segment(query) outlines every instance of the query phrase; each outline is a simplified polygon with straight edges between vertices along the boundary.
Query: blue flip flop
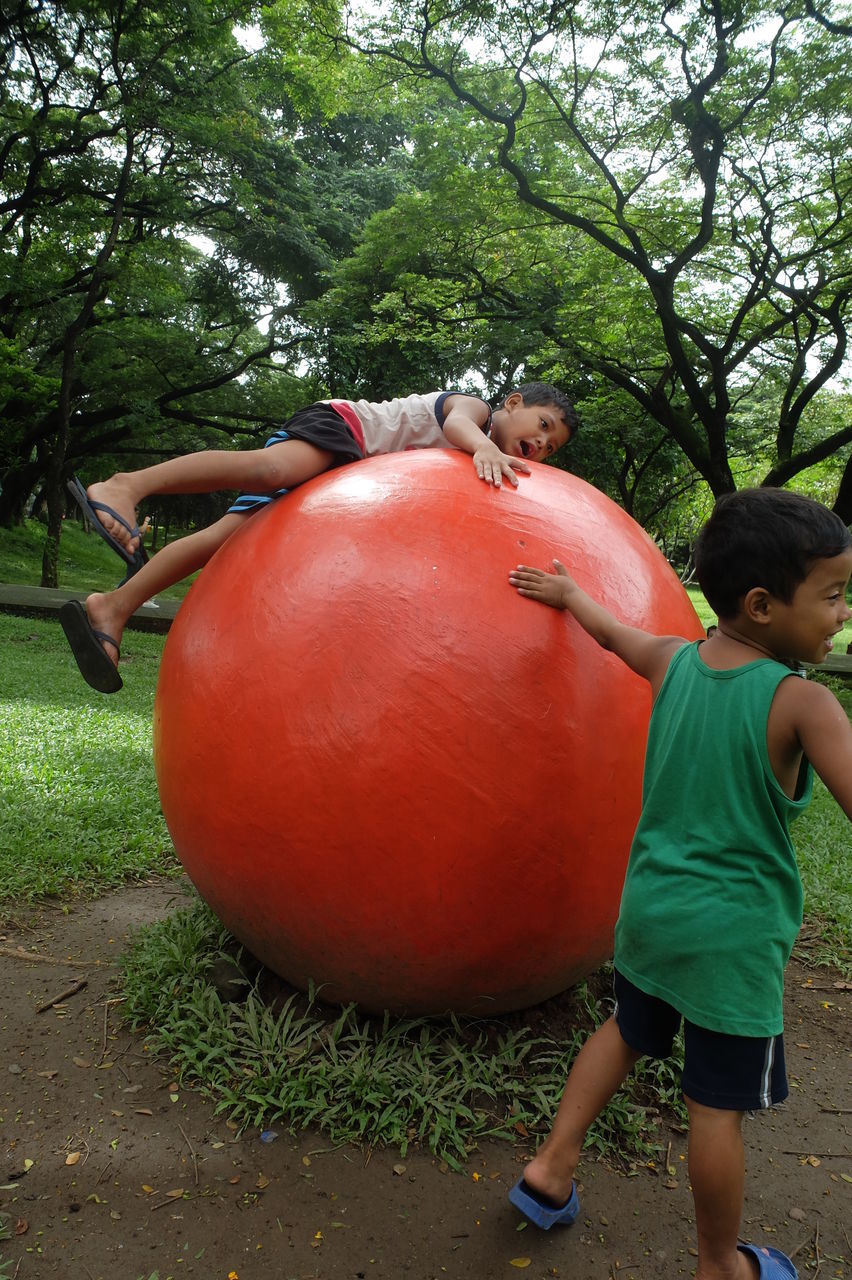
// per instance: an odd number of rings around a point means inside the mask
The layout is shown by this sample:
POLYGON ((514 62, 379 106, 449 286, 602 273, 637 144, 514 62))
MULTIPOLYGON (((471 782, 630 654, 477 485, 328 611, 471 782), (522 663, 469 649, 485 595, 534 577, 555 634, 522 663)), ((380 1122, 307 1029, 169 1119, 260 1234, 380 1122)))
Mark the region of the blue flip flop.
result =
POLYGON ((107 542, 111 549, 123 559, 130 571, 129 577, 141 568, 147 559, 147 555, 140 544, 136 551, 130 552, 116 538, 111 535, 97 516, 97 512, 101 511, 113 518, 127 530, 131 537, 141 537, 138 526, 132 527, 115 511, 107 505, 88 498, 85 488, 76 476, 67 482, 67 489, 83 512, 96 533, 107 542))
POLYGON ((758 1264, 760 1280, 798 1280, 798 1273, 791 1259, 777 1249, 767 1246, 759 1246, 748 1244, 738 1244, 737 1249, 752 1256, 758 1264))
POLYGON ((576 1186, 572 1184, 572 1192, 567 1202, 561 1206, 556 1206, 544 1199, 534 1190, 521 1177, 508 1193, 509 1201, 531 1222, 545 1231, 558 1224, 571 1225, 579 1215, 580 1207, 576 1186))
POLYGON ((79 600, 69 600, 59 610, 59 619, 81 674, 89 685, 100 692, 109 693, 118 692, 123 686, 123 682, 114 663, 110 659, 103 646, 106 642, 114 647, 120 659, 120 651, 117 642, 107 634, 96 630, 91 626, 84 606, 79 600))

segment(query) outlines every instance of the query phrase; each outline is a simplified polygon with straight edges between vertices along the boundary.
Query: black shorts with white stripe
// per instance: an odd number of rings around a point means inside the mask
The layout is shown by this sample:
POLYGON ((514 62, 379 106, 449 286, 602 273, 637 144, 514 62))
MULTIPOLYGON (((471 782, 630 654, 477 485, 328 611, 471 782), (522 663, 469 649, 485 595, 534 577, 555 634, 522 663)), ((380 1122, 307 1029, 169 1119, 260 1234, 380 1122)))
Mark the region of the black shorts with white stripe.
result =
POLYGON ((681 1083, 684 1095, 705 1106, 724 1110, 749 1111, 767 1108, 783 1101, 788 1093, 784 1052, 783 1036, 751 1037, 711 1031, 686 1019, 672 1006, 665 1001, 642 991, 616 970, 614 980, 616 1002, 615 1017, 622 1039, 638 1053, 656 1058, 666 1058, 672 1054, 675 1037, 683 1020, 684 1032, 684 1064, 681 1083))

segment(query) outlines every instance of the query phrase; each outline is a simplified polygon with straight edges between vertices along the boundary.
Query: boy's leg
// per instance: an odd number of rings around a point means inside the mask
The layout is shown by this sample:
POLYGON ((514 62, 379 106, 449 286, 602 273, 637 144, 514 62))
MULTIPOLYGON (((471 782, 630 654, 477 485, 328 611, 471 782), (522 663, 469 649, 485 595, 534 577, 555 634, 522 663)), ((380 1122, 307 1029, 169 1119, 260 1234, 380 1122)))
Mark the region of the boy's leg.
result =
POLYGON ((585 1042, 571 1068, 552 1129, 533 1159, 524 1169, 524 1182, 540 1196, 556 1205, 563 1205, 571 1197, 574 1174, 588 1127, 621 1085, 641 1055, 624 1042, 613 1015, 585 1042))
POLYGON ((688 1166, 695 1208, 698 1243, 698 1263, 694 1280, 751 1280, 758 1275, 757 1265, 751 1257, 736 1250, 743 1206, 745 1163, 742 1135, 743 1112, 723 1110, 702 1105, 685 1095, 689 1118, 688 1166))
MULTIPOLYGON (((113 591, 93 594, 86 599, 85 606, 90 626, 113 638, 118 647, 128 618, 149 598, 203 567, 230 535, 251 516, 232 512, 207 528, 165 545, 136 573, 113 591)), ((116 652, 108 645, 105 650, 112 660, 116 661, 116 652)))
MULTIPOLYGON (((140 502, 152 494, 195 493, 225 490, 242 490, 258 493, 271 493, 283 488, 293 488, 328 469, 333 464, 334 454, 301 440, 291 439, 264 448, 242 452, 213 450, 184 455, 135 472, 117 473, 108 480, 90 485, 86 491, 90 501, 102 503, 111 508, 131 529, 136 525, 135 511, 140 502)), ((140 538, 131 536, 128 528, 104 511, 98 511, 97 515, 107 532, 130 552, 137 550, 140 538)))

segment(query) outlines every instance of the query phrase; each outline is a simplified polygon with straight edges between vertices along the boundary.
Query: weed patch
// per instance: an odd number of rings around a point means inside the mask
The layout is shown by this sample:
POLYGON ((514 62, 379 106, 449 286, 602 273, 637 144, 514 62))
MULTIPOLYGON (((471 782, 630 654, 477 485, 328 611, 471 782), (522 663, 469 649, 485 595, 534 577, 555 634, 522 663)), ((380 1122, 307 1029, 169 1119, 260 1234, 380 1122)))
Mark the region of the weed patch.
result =
MULTIPOLYGON (((538 1009, 496 1019, 368 1017, 353 1006, 335 1010, 319 1003, 316 991, 297 992, 266 971, 243 977, 244 999, 223 1000, 214 982, 215 969, 234 955, 236 945, 205 905, 200 903, 146 929, 123 961, 124 1013, 134 1027, 143 1029, 151 1046, 166 1055, 185 1083, 201 1088, 238 1129, 282 1127, 292 1133, 314 1125, 334 1143, 394 1146, 404 1155, 410 1143, 422 1144, 451 1167, 458 1168, 479 1139, 528 1137, 545 1131, 552 1121, 571 1062, 588 1033, 610 1015, 609 980, 604 974, 538 1009)), ((646 1160, 658 1152, 661 1109, 680 1110, 677 1060, 646 1066, 601 1116, 589 1136, 589 1145, 612 1159, 646 1160)))

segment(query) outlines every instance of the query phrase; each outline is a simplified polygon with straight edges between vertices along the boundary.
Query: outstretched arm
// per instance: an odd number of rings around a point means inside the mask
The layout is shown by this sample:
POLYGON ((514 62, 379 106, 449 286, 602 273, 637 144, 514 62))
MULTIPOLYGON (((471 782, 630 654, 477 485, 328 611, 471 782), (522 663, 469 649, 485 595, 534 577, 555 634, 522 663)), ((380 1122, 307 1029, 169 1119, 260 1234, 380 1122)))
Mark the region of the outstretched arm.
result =
POLYGON ((448 410, 444 418, 443 429, 446 439, 455 447, 473 456, 474 466, 480 478, 500 488, 504 477, 516 488, 519 481, 514 471, 529 473, 530 467, 522 460, 503 453, 498 447, 484 432, 488 419, 488 405, 475 397, 458 394, 447 398, 448 410))
POLYGON ((612 613, 582 590, 559 561, 554 559, 555 574, 521 565, 510 573, 509 580, 522 596, 570 612, 580 625, 601 647, 614 653, 637 674, 649 681, 655 697, 674 652, 686 642, 682 637, 666 636, 662 637, 619 622, 612 613))

